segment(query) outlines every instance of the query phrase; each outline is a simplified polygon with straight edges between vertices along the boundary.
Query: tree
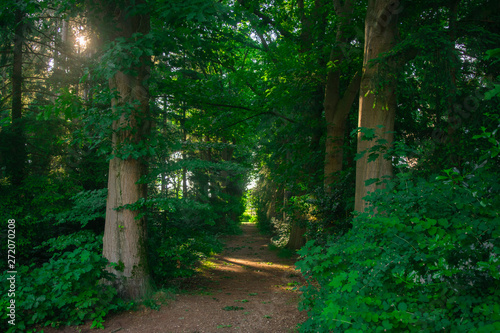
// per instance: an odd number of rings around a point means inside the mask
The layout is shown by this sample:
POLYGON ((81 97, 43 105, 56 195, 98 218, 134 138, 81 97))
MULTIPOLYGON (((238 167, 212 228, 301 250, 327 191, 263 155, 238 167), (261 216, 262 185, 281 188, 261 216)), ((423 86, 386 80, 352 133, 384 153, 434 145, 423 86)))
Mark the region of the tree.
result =
POLYGON ((355 211, 363 212, 366 204, 363 199, 369 191, 373 191, 379 186, 373 181, 378 181, 387 176, 392 176, 392 160, 386 157, 381 150, 386 149, 392 142, 396 108, 396 83, 394 75, 395 63, 390 63, 383 65, 373 61, 393 48, 397 31, 397 16, 401 10, 399 1, 389 0, 369 0, 365 22, 365 37, 363 67, 359 98, 358 139, 357 153, 364 155, 357 160, 356 169, 355 211), (374 155, 369 151, 374 148, 379 149, 379 152, 374 155), (367 185, 367 181, 372 183, 367 185))
MULTIPOLYGON (((150 58, 141 52, 140 57, 132 60, 132 65, 120 68, 109 81, 110 89, 118 94, 112 101, 112 112, 117 116, 113 123, 113 131, 112 142, 114 155, 109 164, 108 189, 105 229, 103 241, 103 254, 109 261, 118 264, 111 269, 121 280, 118 286, 120 294, 127 298, 137 299, 147 295, 151 288, 146 247, 146 219, 134 205, 147 197, 147 184, 141 183, 141 179, 147 172, 146 156, 134 152, 141 147, 145 147, 148 134, 150 133, 149 96, 147 81, 149 74, 150 58)), ((145 1, 133 2, 126 1, 119 7, 112 7, 114 14, 113 18, 116 23, 116 34, 113 39, 119 43, 124 40, 134 43, 149 32, 149 15, 143 12, 145 1)))
POLYGON ((326 192, 330 192, 332 186, 337 178, 339 172, 342 171, 344 138, 346 130, 346 121, 359 89, 361 75, 358 71, 353 75, 343 95, 341 91, 341 75, 342 69, 348 67, 344 64, 349 60, 345 58, 346 46, 350 41, 356 41, 347 34, 352 20, 353 12, 353 5, 352 1, 347 1, 343 4, 339 1, 334 1, 335 7, 334 7, 337 18, 337 26, 336 39, 330 55, 329 66, 331 68, 328 72, 325 89, 324 109, 327 126, 325 148, 324 177, 324 188, 326 192))
POLYGON ((25 38, 25 31, 27 27, 26 21, 26 14, 20 1, 12 4, 14 12, 13 31, 12 61, 10 78, 11 88, 10 98, 11 100, 11 125, 7 132, 2 134, 7 135, 7 139, 10 143, 5 159, 6 161, 6 173, 10 178, 12 185, 17 187, 21 185, 24 178, 26 158, 25 136, 23 122, 23 58, 25 38))

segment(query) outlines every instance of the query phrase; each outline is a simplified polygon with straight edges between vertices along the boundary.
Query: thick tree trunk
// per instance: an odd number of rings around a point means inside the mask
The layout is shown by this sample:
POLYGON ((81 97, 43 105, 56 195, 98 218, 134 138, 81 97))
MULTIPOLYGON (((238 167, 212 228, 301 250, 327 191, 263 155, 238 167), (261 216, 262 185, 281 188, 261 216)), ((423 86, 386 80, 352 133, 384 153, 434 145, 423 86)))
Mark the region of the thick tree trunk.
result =
POLYGON ((343 157, 343 149, 347 117, 351 108, 359 88, 360 80, 360 76, 356 74, 342 98, 340 98, 339 83, 340 72, 329 72, 325 95, 325 116, 327 124, 327 136, 325 144, 324 182, 324 188, 326 192, 330 191, 332 186, 336 180, 339 172, 342 171, 343 157))
MULTIPOLYGON (((394 78, 394 73, 390 73, 387 68, 383 70, 379 64, 373 64, 372 60, 378 58, 382 53, 390 51, 395 43, 397 14, 401 11, 398 0, 369 0, 365 24, 365 41, 362 79, 360 89, 358 127, 374 129, 376 136, 374 140, 366 140, 361 132, 358 133, 358 142, 357 153, 366 151, 379 143, 388 146, 392 144, 396 104, 396 82, 394 78), (383 81, 383 86, 377 84, 383 81)), ((371 179, 382 179, 387 176, 392 176, 392 161, 383 157, 383 151, 374 161, 368 162, 368 152, 357 161, 356 178, 355 211, 362 213, 367 206, 363 199, 368 192, 372 192, 381 185, 373 184, 366 186, 365 182, 371 179)), ((390 68, 390 63, 386 66, 390 68)))
POLYGON ((117 208, 128 204, 134 204, 140 199, 146 197, 146 184, 136 184, 143 174, 144 167, 140 161, 133 159, 122 160, 114 157, 110 162, 106 216, 103 251, 103 255, 110 261, 118 264, 117 268, 111 271, 121 279, 118 286, 119 294, 128 299, 137 299, 146 296, 151 291, 146 253, 146 222, 144 217, 137 219, 140 212, 136 210, 117 208))
POLYGON ((305 234, 307 230, 306 228, 300 225, 300 222, 296 221, 292 221, 291 224, 290 234, 289 239, 286 246, 287 249, 295 251, 301 248, 305 245, 306 241, 305 234))
POLYGON ((336 14, 339 18, 339 22, 337 26, 336 43, 336 47, 331 52, 329 61, 335 65, 335 69, 328 72, 325 90, 324 107, 327 126, 327 135, 325 145, 324 178, 324 188, 326 192, 330 192, 332 186, 335 182, 340 171, 342 171, 344 138, 345 134, 347 117, 358 92, 360 81, 360 76, 357 72, 342 96, 340 86, 340 79, 341 75, 340 66, 344 60, 344 56, 340 49, 340 46, 347 43, 348 39, 345 31, 347 25, 351 22, 352 8, 352 3, 348 0, 342 6, 339 1, 334 1, 336 14))
POLYGON ((20 9, 15 9, 15 16, 16 25, 15 29, 13 56, 12 81, 12 124, 11 153, 9 158, 10 162, 7 165, 7 172, 11 177, 12 184, 18 186, 22 183, 24 176, 24 169, 26 157, 26 152, 23 127, 22 122, 22 96, 23 74, 22 68, 23 60, 24 26, 24 12, 20 9))
MULTIPOLYGON (((145 81, 148 77, 149 67, 149 60, 145 57, 139 60, 133 69, 138 75, 127 74, 119 70, 110 81, 110 89, 118 92, 120 96, 112 101, 113 112, 121 113, 120 118, 113 123, 113 135, 112 142, 114 151, 117 155, 110 162, 109 169, 108 192, 103 250, 103 254, 109 261, 119 264, 116 268, 111 269, 120 279, 118 287, 121 295, 126 298, 133 299, 143 298, 149 294, 151 288, 146 249, 146 222, 144 217, 139 217, 140 212, 136 209, 122 208, 126 205, 131 205, 146 197, 147 188, 145 184, 140 184, 139 179, 145 174, 147 166, 144 157, 135 158, 129 157, 120 158, 120 150, 124 144, 140 144, 150 132, 149 107, 149 92, 145 81)), ((149 28, 149 16, 140 14, 130 15, 124 11, 116 11, 120 14, 116 18, 121 37, 129 38, 135 33, 147 33, 149 28)))

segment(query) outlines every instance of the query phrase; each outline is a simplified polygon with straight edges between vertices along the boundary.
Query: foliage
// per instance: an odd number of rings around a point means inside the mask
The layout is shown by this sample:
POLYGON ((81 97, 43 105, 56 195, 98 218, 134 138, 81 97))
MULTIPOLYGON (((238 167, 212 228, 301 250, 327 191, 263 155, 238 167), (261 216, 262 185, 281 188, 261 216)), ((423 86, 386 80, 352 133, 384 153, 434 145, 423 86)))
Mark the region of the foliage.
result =
POLYGON ((214 210, 211 206, 184 199, 164 199, 162 200, 151 200, 157 203, 157 210, 153 212, 148 220, 148 235, 149 261, 152 268, 153 277, 158 285, 167 285, 172 282, 172 278, 192 277, 200 261, 210 255, 221 250, 222 246, 216 234, 211 230, 216 218, 214 210))
POLYGON ((302 259, 297 265, 311 283, 303 289, 304 293, 301 308, 309 310, 309 319, 302 327, 303 332, 375 332, 389 330, 438 332, 444 330, 465 332, 474 331, 494 331, 500 328, 499 306, 500 292, 499 256, 500 252, 500 221, 498 208, 500 204, 500 187, 492 180, 499 176, 493 174, 484 166, 467 175, 448 173, 445 180, 412 179, 410 174, 400 174, 398 179, 387 183, 387 189, 377 191, 370 196, 373 206, 370 213, 357 216, 353 222, 353 227, 344 237, 330 237, 325 247, 311 240, 300 252, 302 259))
MULTIPOLYGON (((21 331, 34 326, 77 324, 92 319, 94 327, 100 327, 107 313, 120 309, 124 304, 116 298, 116 291, 111 286, 103 284, 105 280, 111 281, 112 277, 105 269, 107 261, 101 257, 102 245, 102 236, 98 236, 104 223, 94 223, 104 217, 106 190, 73 193, 80 188, 71 182, 53 177, 26 178, 24 186, 6 195, 3 191, 6 200, 1 201, 4 207, 5 218, 14 216, 16 220, 16 259, 17 265, 16 298, 16 328, 21 331), (81 228, 96 228, 97 234, 81 228)), ((4 291, 2 301, 2 316, 6 316, 7 297, 8 293, 4 291)), ((4 331, 17 331, 9 325, 4 327, 4 331)), ((10 274, 4 273, 1 278, 6 279, 10 274)))
MULTIPOLYGON (((25 331, 35 326, 54 326, 76 324, 80 324, 88 320, 93 320, 93 327, 102 327, 103 319, 107 314, 124 308, 127 305, 118 299, 116 290, 107 283, 112 282, 113 276, 105 270, 108 263, 101 255, 102 247, 102 238, 94 235, 88 231, 84 231, 66 236, 62 236, 48 240, 42 245, 48 247, 48 252, 55 252, 51 259, 40 267, 36 268, 32 265, 21 266, 17 269, 16 292, 16 326, 3 327, 5 332, 25 331)), ((4 289, 2 301, 1 314, 3 318, 7 318, 8 304, 7 293, 4 289)), ((9 277, 9 273, 3 273, 2 278, 3 282, 9 277)), ((6 321, 2 321, 1 325, 7 325, 6 321)))
MULTIPOLYGON (((26 263, 35 262, 41 260, 45 260, 39 252, 33 249, 44 241, 62 231, 63 227, 53 225, 53 220, 47 217, 60 213, 69 209, 71 204, 69 198, 76 194, 80 187, 67 179, 51 176, 26 177, 23 186, 16 188, 8 185, 0 186, 0 218, 4 221, 14 218, 16 221, 16 257, 19 262, 26 263)), ((5 232, 0 235, 2 249, 6 252, 7 240, 6 242, 7 233, 5 232)))
POLYGON ((304 199, 309 207, 310 218, 308 220, 307 236, 320 242, 324 242, 326 238, 332 235, 340 236, 350 230, 352 217, 350 213, 353 209, 353 205, 354 189, 352 185, 354 176, 353 170, 347 170, 340 174, 335 184, 329 192, 324 191, 323 187, 316 188, 315 191, 308 195, 304 199))
POLYGON ((90 223, 98 219, 102 221, 105 216, 107 189, 99 189, 101 190, 83 191, 78 193, 70 199, 74 201, 72 209, 64 211, 54 216, 56 223, 54 224, 74 225, 77 229, 78 227, 85 228, 90 223))

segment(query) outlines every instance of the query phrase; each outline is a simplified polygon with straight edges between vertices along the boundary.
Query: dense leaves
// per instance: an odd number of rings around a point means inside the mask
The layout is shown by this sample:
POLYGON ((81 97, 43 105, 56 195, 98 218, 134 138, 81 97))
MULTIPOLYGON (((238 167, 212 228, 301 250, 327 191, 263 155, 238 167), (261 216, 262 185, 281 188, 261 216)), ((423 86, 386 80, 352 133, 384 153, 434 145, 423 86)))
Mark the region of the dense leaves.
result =
POLYGON ((500 317, 498 316, 500 291, 499 252, 500 219, 496 208, 499 204, 500 187, 491 183, 491 175, 484 173, 484 167, 461 181, 410 179, 409 174, 400 174, 398 178, 388 184, 388 188, 369 196, 374 204, 372 213, 362 214, 353 220, 353 227, 344 237, 333 237, 324 245, 311 241, 299 252, 303 257, 298 266, 309 279, 318 283, 304 288, 302 308, 309 310, 310 318, 301 329, 305 332, 328 332, 332 331, 375 332, 387 330, 422 331, 434 332, 445 330, 465 332, 480 330, 484 332, 498 330, 500 317), (372 216, 375 209, 380 213, 372 216))
MULTIPOLYGON (((0 324, 5 332, 25 332, 31 327, 38 325, 45 326, 74 325, 83 323, 88 320, 93 321, 92 327, 103 327, 104 316, 113 311, 123 310, 127 305, 117 298, 115 288, 101 284, 106 280, 112 280, 113 276, 105 270, 107 262, 100 254, 102 247, 102 240, 91 233, 82 231, 78 233, 51 239, 44 243, 49 252, 55 252, 51 259, 40 267, 24 265, 17 269, 17 274, 3 274, 2 279, 6 282, 8 277, 16 276, 15 281, 15 286, 17 317, 16 326, 8 325, 5 320, 0 324)), ((10 304, 8 298, 2 298, 2 317, 8 318, 10 304)))

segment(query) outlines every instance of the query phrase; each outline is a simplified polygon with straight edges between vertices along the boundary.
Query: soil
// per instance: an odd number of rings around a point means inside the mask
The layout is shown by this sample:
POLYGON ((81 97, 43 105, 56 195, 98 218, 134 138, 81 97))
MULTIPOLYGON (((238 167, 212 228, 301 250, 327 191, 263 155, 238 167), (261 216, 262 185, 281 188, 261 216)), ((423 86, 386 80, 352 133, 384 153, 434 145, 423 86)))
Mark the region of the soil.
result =
MULTIPOLYGON (((107 318, 104 324, 105 329, 91 330, 90 323, 80 326, 62 328, 58 330, 44 328, 45 333, 79 333, 89 332, 118 333, 132 332, 149 333, 208 333, 241 332, 266 333, 295 332, 297 325, 306 319, 306 313, 298 311, 297 306, 300 292, 296 289, 304 282, 299 272, 294 269, 294 259, 283 259, 278 257, 276 252, 268 249, 269 239, 261 235, 254 224, 243 222, 241 235, 227 237, 225 251, 211 259, 209 264, 204 266, 198 276, 190 280, 187 290, 175 295, 175 299, 169 301, 167 305, 162 305, 158 311, 143 306, 140 310, 126 312, 107 318)), ((155 297, 162 298, 160 293, 155 297)))

